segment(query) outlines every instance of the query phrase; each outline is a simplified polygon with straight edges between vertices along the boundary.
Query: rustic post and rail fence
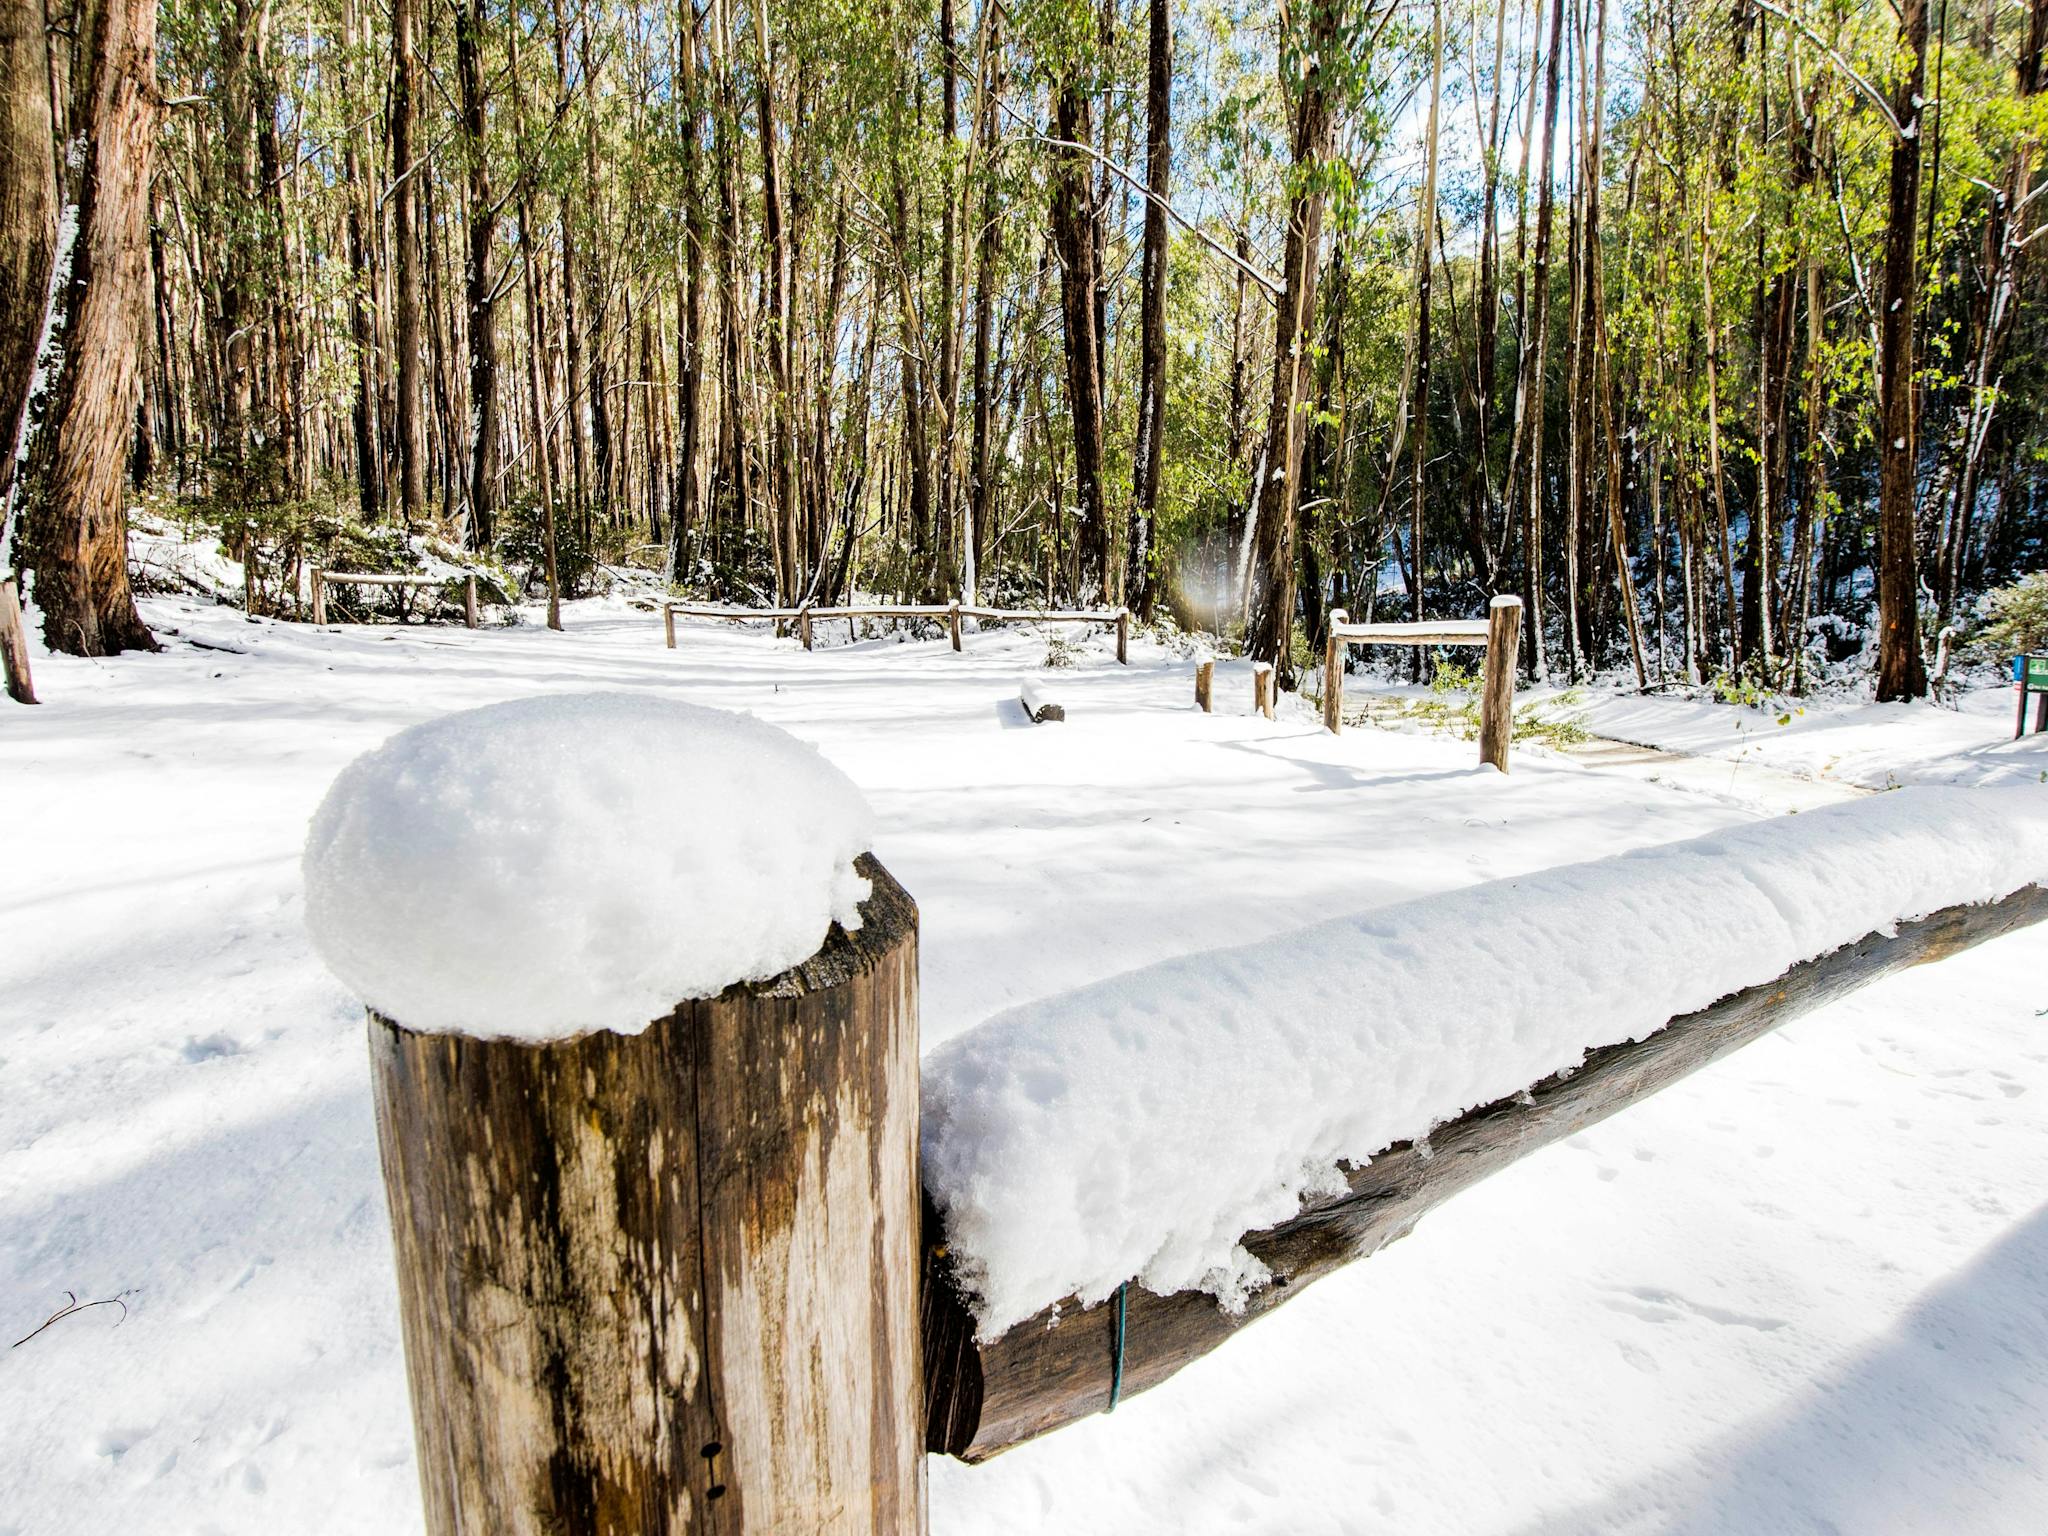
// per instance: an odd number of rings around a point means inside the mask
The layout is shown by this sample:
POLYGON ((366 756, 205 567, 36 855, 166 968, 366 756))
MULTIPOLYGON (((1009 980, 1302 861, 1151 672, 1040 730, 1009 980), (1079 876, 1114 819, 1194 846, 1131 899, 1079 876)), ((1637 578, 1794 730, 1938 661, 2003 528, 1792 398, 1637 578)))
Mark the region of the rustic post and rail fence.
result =
MULTIPOLYGON (((446 587, 454 578, 396 574, 343 572, 316 569, 312 572, 310 597, 311 621, 316 625, 328 624, 327 594, 329 587, 343 585, 389 588, 403 590, 446 587)), ((473 630, 479 628, 479 599, 477 578, 473 573, 463 576, 465 627, 473 630)))
POLYGON ((1507 772, 1512 735, 1514 676, 1522 615, 1521 598, 1503 594, 1492 599, 1487 619, 1354 624, 1345 609, 1332 610, 1327 624, 1323 673, 1323 724, 1333 734, 1342 732, 1343 658, 1351 645, 1387 645, 1413 647, 1484 646, 1479 735, 1480 761, 1507 772))
POLYGON ((945 621, 952 650, 963 651, 963 619, 993 623, 1066 623, 1095 625, 1115 631, 1117 660, 1127 665, 1131 613, 1124 607, 1103 610, 1001 609, 954 600, 943 604, 806 605, 774 608, 742 608, 682 602, 662 602, 665 643, 670 650, 677 647, 676 617, 686 617, 737 623, 773 621, 779 636, 792 621, 804 650, 813 649, 815 623, 844 620, 851 640, 859 619, 945 621))
POLYGON ((1796 1017, 1902 968, 1940 959, 2048 917, 2048 889, 2031 884, 1995 902, 1951 907, 1858 940, 1626 1043, 1591 1050, 1582 1065, 1438 1126, 1425 1145, 1396 1144, 1348 1172, 1346 1186, 1243 1242, 1273 1277, 1234 1315, 1200 1292, 1163 1296, 1129 1285, 1120 1306, 1088 1310, 1071 1296, 981 1342, 918 1166, 918 916, 912 898, 868 855, 858 865, 872 885, 856 932, 833 927, 815 957, 778 976, 680 1005, 639 1034, 595 1033, 548 1043, 423 1032, 370 1012, 372 1074, 428 1531, 587 1536, 616 1531, 915 1533, 925 1530, 925 1452, 978 1461, 1155 1386, 1320 1278, 1406 1234, 1427 1211, 1491 1173, 1627 1107, 1796 1017))

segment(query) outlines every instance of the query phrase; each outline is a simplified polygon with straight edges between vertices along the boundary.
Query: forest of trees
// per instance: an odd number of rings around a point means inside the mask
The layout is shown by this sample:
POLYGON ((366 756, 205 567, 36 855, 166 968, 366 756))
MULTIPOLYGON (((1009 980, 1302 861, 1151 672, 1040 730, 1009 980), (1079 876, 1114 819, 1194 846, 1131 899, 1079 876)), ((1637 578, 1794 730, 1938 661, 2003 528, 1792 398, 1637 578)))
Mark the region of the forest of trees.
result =
POLYGON ((602 562, 658 569, 683 588, 743 601, 829 599, 849 592, 1106 601, 1241 638, 1291 684, 1333 603, 1385 617, 1476 613, 1496 591, 1523 595, 1530 670, 1801 686, 1809 638, 1845 659, 1869 636, 1880 698, 1924 694, 1932 633, 2042 558, 2047 269, 2029 254, 2048 222, 2038 171, 2048 0, 1097 0, 49 0, 0 0, 0 403, 20 426, 6 531, 52 647, 96 655, 149 644, 124 573, 126 507, 143 502, 204 523, 251 569, 251 601, 295 614, 309 562, 402 558, 405 532, 464 546, 536 594, 576 595, 602 562))

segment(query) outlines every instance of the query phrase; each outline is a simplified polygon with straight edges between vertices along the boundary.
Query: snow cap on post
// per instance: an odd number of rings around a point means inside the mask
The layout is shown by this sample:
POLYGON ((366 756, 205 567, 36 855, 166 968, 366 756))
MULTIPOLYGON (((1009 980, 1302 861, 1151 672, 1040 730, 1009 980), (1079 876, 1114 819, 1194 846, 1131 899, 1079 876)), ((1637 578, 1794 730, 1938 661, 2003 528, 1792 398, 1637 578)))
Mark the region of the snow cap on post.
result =
POLYGON ((634 1035, 684 1002, 775 975, 815 955, 835 922, 852 930, 870 886, 853 864, 871 845, 872 813, 858 788, 812 746, 749 716, 643 695, 599 693, 535 697, 452 714, 409 728, 345 768, 313 817, 303 860, 308 928, 326 965, 373 1009, 413 1030, 543 1042, 605 1030, 634 1035))

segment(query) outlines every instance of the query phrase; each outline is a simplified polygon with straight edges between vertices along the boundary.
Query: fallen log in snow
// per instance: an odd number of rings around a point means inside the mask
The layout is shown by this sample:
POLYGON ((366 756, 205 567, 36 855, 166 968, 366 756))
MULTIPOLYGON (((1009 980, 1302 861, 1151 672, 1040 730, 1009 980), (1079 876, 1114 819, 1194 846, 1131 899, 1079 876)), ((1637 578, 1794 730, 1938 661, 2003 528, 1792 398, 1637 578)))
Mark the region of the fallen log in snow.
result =
POLYGON ((1124 1290, 1120 1363, 1118 1307, 1113 1302, 1086 1310, 1072 1297, 1010 1327, 997 1340, 976 1344, 972 1314, 956 1288, 940 1219, 927 1200, 924 1311, 926 1449, 977 1461, 1109 1407, 1114 1375, 1124 1397, 1157 1385, 1300 1292, 1307 1284, 1406 1235, 1428 1211, 1494 1172, 1620 1111, 1790 1021, 1900 970, 1950 956, 2048 917, 2048 889, 2031 884, 1993 903, 1953 906, 1794 966, 1785 975, 1678 1018, 1641 1040, 1597 1048, 1577 1070, 1555 1075, 1527 1091, 1472 1110, 1417 1141, 1396 1144, 1347 1174, 1343 1191, 1309 1203, 1293 1218, 1244 1239, 1244 1246, 1271 1274, 1235 1314, 1199 1290, 1161 1296, 1133 1284, 1124 1290))
POLYGON ((1020 701, 1028 717, 1033 724, 1065 720, 1066 713, 1063 705, 1047 697, 1035 680, 1026 679, 1020 687, 1020 701))

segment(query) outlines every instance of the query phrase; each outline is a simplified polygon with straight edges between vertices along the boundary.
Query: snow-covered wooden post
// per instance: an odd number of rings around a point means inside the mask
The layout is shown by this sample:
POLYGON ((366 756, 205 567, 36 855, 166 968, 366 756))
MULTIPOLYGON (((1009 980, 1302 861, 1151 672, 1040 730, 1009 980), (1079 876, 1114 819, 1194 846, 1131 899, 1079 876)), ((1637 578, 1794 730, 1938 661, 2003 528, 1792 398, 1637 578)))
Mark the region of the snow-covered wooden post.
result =
POLYGON ((923 1533, 925 1525, 919 1299, 917 909, 902 888, 866 853, 867 813, 858 791, 813 751, 755 720, 652 699, 602 695, 501 705, 418 726, 347 770, 316 818, 307 853, 308 916, 323 956, 369 1002, 372 1073, 428 1532, 552 1536, 690 1532, 923 1533), (481 861, 466 904, 444 881, 467 857, 481 861), (491 895, 511 867, 533 871, 512 899, 491 895), (428 824, 441 832, 431 856, 416 847, 428 824), (690 810, 677 815, 675 783, 691 785, 690 810))
POLYGON ((311 574, 311 613, 312 621, 317 627, 327 624, 326 593, 326 580, 324 571, 317 568, 311 574))
POLYGON ((799 611, 797 619, 802 647, 807 651, 813 649, 812 616, 808 602, 799 611))
POLYGON ((951 647, 956 652, 963 651, 963 638, 961 604, 956 598, 949 604, 947 612, 951 647))
POLYGON ((1489 607, 1488 636, 1483 668, 1480 735, 1480 761, 1507 773, 1512 732, 1514 682, 1522 614, 1521 598, 1509 594, 1493 597, 1489 607))
POLYGON ((1205 713, 1212 711, 1212 691, 1214 664, 1213 660, 1205 660, 1197 663, 1195 674, 1195 699, 1198 707, 1205 713))
POLYGON ((1269 720, 1274 718, 1274 691, 1275 669, 1271 663, 1255 662, 1253 669, 1254 710, 1269 720))
POLYGON ((1128 643, 1130 614, 1128 608, 1120 608, 1116 615, 1116 632, 1117 658, 1120 664, 1128 664, 1128 643))
POLYGON ((676 648, 675 612, 671 605, 663 603, 663 615, 666 646, 671 649, 676 648))
POLYGON ((1339 634, 1339 626, 1350 622, 1346 609, 1331 609, 1326 626, 1322 707, 1324 727, 1334 735, 1342 730, 1342 681, 1346 644, 1339 634))
POLYGON ((474 573, 466 577, 464 598, 465 624, 468 629, 474 630, 479 627, 479 609, 477 580, 474 573))

